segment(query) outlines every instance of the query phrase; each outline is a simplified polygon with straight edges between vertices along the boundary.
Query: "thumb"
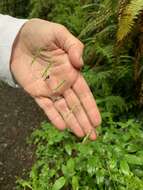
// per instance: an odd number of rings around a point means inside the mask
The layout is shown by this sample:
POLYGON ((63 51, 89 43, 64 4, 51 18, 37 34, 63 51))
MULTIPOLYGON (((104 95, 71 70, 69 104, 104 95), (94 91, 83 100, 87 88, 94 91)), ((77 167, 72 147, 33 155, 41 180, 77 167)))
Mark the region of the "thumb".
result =
POLYGON ((83 58, 82 58, 84 46, 82 42, 70 33, 67 29, 66 29, 67 28, 62 26, 62 31, 61 29, 58 35, 58 40, 62 49, 66 52, 67 52, 72 65, 75 67, 80 69, 83 65, 84 64, 83 62, 83 58))
POLYGON ((83 65, 84 64, 82 56, 83 54, 83 49, 84 47, 80 41, 76 39, 75 43, 71 44, 73 43, 67 45, 67 46, 69 45, 69 48, 67 50, 69 57, 70 60, 73 66, 77 68, 81 68, 83 65))

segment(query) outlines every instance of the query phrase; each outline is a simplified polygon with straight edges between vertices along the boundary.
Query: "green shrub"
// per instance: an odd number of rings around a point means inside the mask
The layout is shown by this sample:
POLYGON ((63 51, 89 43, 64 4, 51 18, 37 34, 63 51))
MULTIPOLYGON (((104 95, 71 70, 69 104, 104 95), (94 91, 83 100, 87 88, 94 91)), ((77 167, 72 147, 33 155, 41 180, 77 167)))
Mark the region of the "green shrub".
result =
POLYGON ((0 3, 0 13, 6 14, 17 17, 27 17, 29 13, 28 14, 29 8, 29 6, 30 0, 1 0, 0 3))
POLYGON ((96 142, 89 142, 87 136, 84 140, 78 139, 68 132, 60 133, 48 123, 43 124, 41 129, 34 132, 32 137, 32 141, 37 147, 36 153, 37 159, 33 167, 27 180, 18 180, 18 189, 47 190, 57 190, 61 189, 66 190, 143 190, 143 128, 142 109, 140 109, 143 103, 143 90, 141 89, 143 80, 142 38, 142 28, 143 24, 142 20, 142 0, 125 0, 121 1, 103 0, 79 0, 75 1, 71 0, 36 0, 24 1, 18 6, 18 0, 9 0, 0 2, 0 12, 7 13, 15 16, 32 18, 37 17, 64 24, 67 28, 85 44, 85 50, 84 54, 85 66, 82 71, 94 95, 101 110, 103 119, 102 127, 98 128, 98 138, 96 142))
POLYGON ((142 151, 143 143, 143 131, 141 127, 141 124, 132 119, 127 121, 114 122, 110 116, 107 118, 103 116, 104 120, 104 126, 98 129, 98 138, 96 142, 91 142, 87 139, 79 140, 68 132, 60 133, 55 129, 50 124, 46 123, 42 125, 42 129, 35 131, 32 136, 33 143, 37 145, 37 150, 36 152, 37 160, 32 169, 28 181, 19 180, 19 188, 24 189, 28 187, 33 190, 58 190, 62 189, 67 190, 106 190, 104 189, 113 190, 139 190, 143 189, 143 149, 142 151))

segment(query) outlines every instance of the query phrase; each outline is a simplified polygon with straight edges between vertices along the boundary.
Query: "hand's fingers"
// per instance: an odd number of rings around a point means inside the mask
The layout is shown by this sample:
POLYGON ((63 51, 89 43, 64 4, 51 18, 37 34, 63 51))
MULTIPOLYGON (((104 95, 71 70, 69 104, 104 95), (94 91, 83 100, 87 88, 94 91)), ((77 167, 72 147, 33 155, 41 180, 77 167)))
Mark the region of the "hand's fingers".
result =
POLYGON ((70 33, 66 28, 62 26, 62 27, 58 28, 60 29, 55 32, 57 32, 56 34, 58 42, 63 50, 67 52, 69 56, 69 58, 73 66, 75 66, 77 68, 81 68, 83 65, 83 61, 82 57, 84 46, 80 40, 79 40, 70 33))
POLYGON ((54 126, 60 130, 64 130, 66 127, 66 125, 63 119, 60 114, 59 114, 55 108, 53 103, 50 99, 46 98, 37 98, 35 99, 38 105, 43 109, 45 113, 48 117, 50 121, 54 124, 54 126))
POLYGON ((78 78, 76 83, 73 85, 73 89, 76 94, 80 100, 80 101, 82 104, 87 114, 90 119, 91 123, 92 121, 93 126, 99 126, 101 122, 101 117, 98 109, 94 98, 86 82, 82 76, 83 75, 79 75, 79 78, 78 78))
POLYGON ((96 139, 96 135, 94 127, 92 126, 82 106, 81 105, 79 100, 76 95, 73 91, 74 90, 71 89, 67 90, 64 94, 64 96, 68 105, 72 111, 78 121, 80 125, 83 129, 87 136, 88 134, 91 140, 95 140, 96 139))
POLYGON ((85 136, 84 135, 84 133, 78 122, 71 111, 69 109, 64 99, 61 99, 55 102, 55 106, 64 119, 68 127, 74 132, 76 136, 81 137, 85 136))

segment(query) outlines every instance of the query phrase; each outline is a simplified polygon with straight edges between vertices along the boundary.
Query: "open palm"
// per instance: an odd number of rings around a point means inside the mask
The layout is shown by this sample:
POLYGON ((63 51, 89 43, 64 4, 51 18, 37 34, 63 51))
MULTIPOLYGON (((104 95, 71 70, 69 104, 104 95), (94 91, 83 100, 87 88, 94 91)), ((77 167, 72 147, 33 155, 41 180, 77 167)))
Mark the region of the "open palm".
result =
POLYGON ((70 34, 66 28, 61 25, 38 19, 33 19, 26 23, 21 30, 14 44, 11 62, 11 69, 15 78, 18 82, 35 100, 44 111, 53 124, 59 129, 62 130, 69 127, 77 136, 82 137, 88 134, 92 140, 96 139, 95 127, 99 125, 101 121, 100 115, 92 94, 84 79, 78 69, 82 66, 82 55, 83 47, 82 43, 71 34, 70 34))

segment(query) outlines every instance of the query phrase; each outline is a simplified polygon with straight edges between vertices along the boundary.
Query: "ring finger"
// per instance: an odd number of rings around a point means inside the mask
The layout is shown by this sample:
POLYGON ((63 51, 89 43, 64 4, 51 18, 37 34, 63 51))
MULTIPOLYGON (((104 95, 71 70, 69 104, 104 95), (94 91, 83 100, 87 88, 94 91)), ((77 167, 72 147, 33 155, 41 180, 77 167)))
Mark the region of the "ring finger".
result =
POLYGON ((80 125, 83 129, 87 136, 89 133, 89 136, 91 140, 95 140, 96 139, 96 135, 94 127, 92 126, 80 102, 80 101, 72 89, 68 89, 70 90, 67 90, 64 94, 65 99, 69 107, 72 111, 72 112, 76 118, 80 125))
POLYGON ((74 132, 76 136, 81 137, 83 137, 85 135, 84 132, 80 126, 77 120, 71 111, 68 107, 65 100, 63 99, 65 98, 63 98, 59 100, 54 103, 54 104, 56 108, 63 118, 69 128, 74 132))

